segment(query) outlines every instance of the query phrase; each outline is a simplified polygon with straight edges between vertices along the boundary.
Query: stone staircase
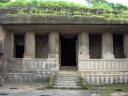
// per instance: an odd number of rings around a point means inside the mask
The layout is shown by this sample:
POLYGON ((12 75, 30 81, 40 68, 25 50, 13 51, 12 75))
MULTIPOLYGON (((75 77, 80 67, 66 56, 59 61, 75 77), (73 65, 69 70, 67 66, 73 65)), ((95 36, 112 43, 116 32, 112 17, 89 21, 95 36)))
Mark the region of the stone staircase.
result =
POLYGON ((54 81, 53 88, 60 89, 82 89, 83 87, 82 86, 80 77, 78 73, 73 71, 74 72, 70 71, 65 72, 67 71, 61 71, 58 73, 57 74, 54 81))

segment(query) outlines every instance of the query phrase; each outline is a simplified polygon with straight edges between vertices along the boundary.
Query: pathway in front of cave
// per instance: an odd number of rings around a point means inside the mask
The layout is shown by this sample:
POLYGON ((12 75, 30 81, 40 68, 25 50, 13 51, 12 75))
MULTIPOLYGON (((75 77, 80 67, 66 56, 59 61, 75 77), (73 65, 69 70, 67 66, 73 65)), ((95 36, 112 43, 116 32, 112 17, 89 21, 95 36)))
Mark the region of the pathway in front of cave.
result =
POLYGON ((74 89, 46 89, 42 87, 42 84, 37 84, 39 85, 35 84, 33 87, 31 84, 29 86, 25 84, 17 84, 19 85, 15 84, 7 84, 2 87, 0 87, 0 96, 93 96, 94 93, 91 92, 87 90, 83 90, 77 89, 78 90, 74 89))
POLYGON ((30 91, 25 90, 21 90, 11 89, 13 90, 8 90, 0 91, 0 96, 92 96, 92 93, 88 92, 90 91, 80 90, 72 90, 62 89, 64 90, 60 89, 56 89, 52 90, 54 89, 39 90, 28 90, 30 91))

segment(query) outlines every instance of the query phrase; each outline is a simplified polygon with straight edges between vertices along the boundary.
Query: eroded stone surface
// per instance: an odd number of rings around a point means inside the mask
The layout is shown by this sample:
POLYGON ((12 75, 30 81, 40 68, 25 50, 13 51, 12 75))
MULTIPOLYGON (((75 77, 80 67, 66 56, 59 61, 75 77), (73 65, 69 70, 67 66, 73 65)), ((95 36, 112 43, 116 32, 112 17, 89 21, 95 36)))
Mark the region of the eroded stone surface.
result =
POLYGON ((128 93, 120 92, 115 92, 110 94, 112 95, 110 96, 128 96, 128 93))
POLYGON ((36 83, 38 84, 28 84, 30 85, 26 84, 13 84, 9 85, 11 84, 5 85, 5 86, 0 88, 0 93, 6 94, 5 93, 9 94, 6 96, 91 96, 92 93, 88 91, 82 90, 70 90, 62 89, 64 90, 60 89, 45 89, 45 86, 40 83, 36 83), (13 89, 10 89, 11 88, 13 89))
MULTIPOLYGON (((96 17, 92 16, 93 17, 87 16, 49 16, 33 15, 20 15, 22 16, 18 15, 2 15, 0 18, 0 23, 3 24, 25 24, 23 23, 28 24, 42 24, 40 23, 45 24, 122 24, 122 22, 121 21, 107 20, 104 18, 100 17, 96 17)), ((128 24, 127 20, 126 22, 125 20, 123 24, 128 24)))

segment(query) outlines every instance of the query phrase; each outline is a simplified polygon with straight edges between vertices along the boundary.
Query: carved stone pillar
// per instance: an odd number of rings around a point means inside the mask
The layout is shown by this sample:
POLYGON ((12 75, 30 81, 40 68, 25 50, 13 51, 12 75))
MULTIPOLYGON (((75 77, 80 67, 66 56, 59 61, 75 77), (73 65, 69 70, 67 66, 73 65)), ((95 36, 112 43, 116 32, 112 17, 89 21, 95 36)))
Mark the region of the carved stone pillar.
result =
POLYGON ((113 59, 114 58, 113 49, 113 37, 112 33, 103 33, 102 36, 102 53, 103 59, 113 59))
POLYGON ((124 54, 127 59, 128 57, 128 33, 124 34, 124 54))
POLYGON ((78 37, 78 60, 90 59, 89 58, 89 34, 86 32, 81 32, 78 37))
POLYGON ((5 58, 13 58, 14 56, 14 33, 12 32, 7 32, 1 25, 0 27, 0 42, 2 42, 2 45, 4 53, 5 58))
POLYGON ((35 32, 26 32, 25 35, 25 50, 24 57, 27 58, 34 58, 35 56, 35 32))
POLYGON ((59 33, 57 32, 53 32, 49 33, 49 53, 48 57, 51 58, 57 58, 58 60, 59 50, 59 33))

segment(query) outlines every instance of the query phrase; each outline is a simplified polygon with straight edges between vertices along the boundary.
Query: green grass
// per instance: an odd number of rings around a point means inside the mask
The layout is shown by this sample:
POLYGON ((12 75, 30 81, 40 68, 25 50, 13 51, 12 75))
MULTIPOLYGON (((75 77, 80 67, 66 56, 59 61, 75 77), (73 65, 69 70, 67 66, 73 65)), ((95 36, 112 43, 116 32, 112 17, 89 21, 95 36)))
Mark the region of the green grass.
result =
MULTIPOLYGON (((128 10, 115 10, 111 8, 107 8, 108 6, 104 4, 99 5, 91 7, 84 6, 79 4, 67 2, 58 1, 51 1, 35 2, 28 2, 24 0, 19 0, 15 2, 1 3, 0 4, 0 10, 5 10, 4 13, 5 11, 6 15, 31 15, 48 16, 80 16, 93 17, 102 18, 106 20, 111 23, 112 22, 120 22, 121 24, 126 22, 127 24, 128 20, 128 10)), ((2 13, 2 11, 0 12, 2 13)))
POLYGON ((0 3, 0 7, 2 8, 17 7, 43 7, 48 8, 46 7, 51 8, 49 7, 54 8, 66 8, 81 9, 86 7, 79 4, 67 2, 61 1, 50 1, 36 2, 29 2, 21 0, 20 1, 12 2, 4 3, 0 3))
POLYGON ((92 86, 93 85, 88 84, 81 76, 80 79, 83 89, 90 90, 91 90, 92 86))
POLYGON ((100 96, 112 96, 109 94, 113 93, 118 92, 124 92, 128 93, 128 84, 119 84, 105 85, 95 86, 88 84, 85 80, 81 78, 81 83, 82 81, 83 88, 85 88, 85 90, 89 90, 90 92, 100 94, 100 96))
POLYGON ((19 7, 34 7, 47 8, 51 8, 56 9, 60 8, 61 9, 66 9, 64 8, 69 9, 75 9, 80 11, 81 10, 89 9, 90 10, 102 10, 113 11, 113 7, 112 9, 110 6, 108 6, 105 4, 96 5, 91 7, 88 6, 87 8, 87 6, 76 3, 69 2, 63 1, 56 1, 58 0, 52 1, 46 1, 38 2, 40 1, 36 2, 38 1, 33 1, 29 2, 24 0, 18 0, 15 2, 10 2, 4 3, 0 3, 0 8, 4 8, 19 7))
POLYGON ((52 87, 54 84, 56 76, 54 73, 49 79, 47 88, 52 88, 52 87))
POLYGON ((101 88, 100 93, 99 91, 100 96, 110 96, 111 93, 118 92, 128 92, 128 84, 115 84, 111 85, 106 85, 102 87, 101 88))

